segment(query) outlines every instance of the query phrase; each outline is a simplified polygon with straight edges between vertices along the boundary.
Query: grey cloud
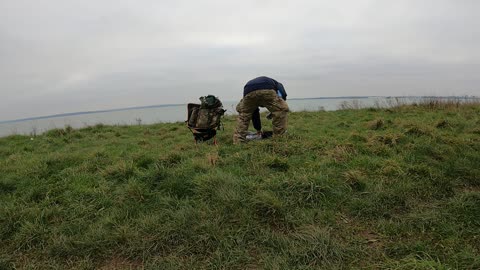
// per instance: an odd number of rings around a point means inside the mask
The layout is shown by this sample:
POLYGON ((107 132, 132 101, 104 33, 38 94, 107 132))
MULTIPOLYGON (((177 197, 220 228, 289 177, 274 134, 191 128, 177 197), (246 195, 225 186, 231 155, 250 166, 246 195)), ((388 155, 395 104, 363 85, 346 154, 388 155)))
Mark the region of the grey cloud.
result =
POLYGON ((306 97, 352 95, 479 95, 479 80, 474 72, 480 67, 480 28, 476 27, 480 22, 476 12, 480 6, 477 0, 461 0, 387 1, 383 0, 331 1, 131 1, 18 0, 0 2, 0 120, 67 112, 169 103, 183 103, 191 101, 206 93, 214 93, 227 100, 240 99, 244 82, 257 75, 270 75, 286 84, 290 97, 306 97))

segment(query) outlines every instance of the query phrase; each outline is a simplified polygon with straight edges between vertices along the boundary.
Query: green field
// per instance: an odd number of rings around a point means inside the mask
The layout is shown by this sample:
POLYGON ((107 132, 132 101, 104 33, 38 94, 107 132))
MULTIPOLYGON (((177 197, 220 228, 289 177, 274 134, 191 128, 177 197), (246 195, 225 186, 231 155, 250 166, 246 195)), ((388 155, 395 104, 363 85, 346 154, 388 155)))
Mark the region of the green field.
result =
POLYGON ((191 134, 183 123, 159 124, 144 126, 97 126, 76 130, 69 128, 53 130, 37 137, 13 136, 0 139, 0 269, 333 269, 480 269, 480 106, 475 104, 459 105, 424 104, 415 106, 400 106, 387 109, 370 109, 290 113, 288 134, 274 140, 256 141, 241 145, 231 144, 235 118, 224 119, 225 130, 218 133, 219 147, 204 143, 195 145, 191 134))

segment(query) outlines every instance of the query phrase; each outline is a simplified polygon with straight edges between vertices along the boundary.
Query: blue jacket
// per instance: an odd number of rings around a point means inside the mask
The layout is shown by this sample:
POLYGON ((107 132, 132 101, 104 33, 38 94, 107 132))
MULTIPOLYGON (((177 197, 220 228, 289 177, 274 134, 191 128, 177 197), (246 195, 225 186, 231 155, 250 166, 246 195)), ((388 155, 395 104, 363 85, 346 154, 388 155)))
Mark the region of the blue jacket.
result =
POLYGON ((282 84, 271 78, 265 76, 261 76, 251 80, 247 82, 247 83, 244 87, 244 91, 243 96, 244 96, 256 90, 269 89, 276 90, 280 92, 283 99, 286 100, 287 94, 282 84))
MULTIPOLYGON (((256 90, 269 89, 275 90, 282 98, 282 99, 286 100, 287 94, 284 88, 283 84, 282 84, 271 78, 265 76, 261 76, 251 80, 247 82, 247 83, 244 87, 244 96, 251 92, 256 90)), ((253 113, 252 118, 253 125, 256 130, 259 131, 262 129, 259 109, 258 107, 253 113)))

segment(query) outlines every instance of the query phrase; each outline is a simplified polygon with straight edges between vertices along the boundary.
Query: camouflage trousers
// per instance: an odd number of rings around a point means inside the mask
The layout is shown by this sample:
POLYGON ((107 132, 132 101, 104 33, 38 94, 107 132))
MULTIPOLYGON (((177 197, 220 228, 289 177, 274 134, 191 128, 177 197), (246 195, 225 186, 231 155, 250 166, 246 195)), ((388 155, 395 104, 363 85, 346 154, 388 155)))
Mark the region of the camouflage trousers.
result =
POLYGON ((287 114, 289 110, 288 104, 276 94, 276 91, 269 89, 264 90, 256 90, 246 95, 238 104, 236 108, 238 113, 237 122, 237 127, 233 137, 233 143, 245 142, 248 131, 249 124, 252 119, 253 112, 259 107, 266 107, 272 114, 273 118, 272 122, 273 126, 273 132, 274 136, 283 134, 286 130, 287 126, 287 114))

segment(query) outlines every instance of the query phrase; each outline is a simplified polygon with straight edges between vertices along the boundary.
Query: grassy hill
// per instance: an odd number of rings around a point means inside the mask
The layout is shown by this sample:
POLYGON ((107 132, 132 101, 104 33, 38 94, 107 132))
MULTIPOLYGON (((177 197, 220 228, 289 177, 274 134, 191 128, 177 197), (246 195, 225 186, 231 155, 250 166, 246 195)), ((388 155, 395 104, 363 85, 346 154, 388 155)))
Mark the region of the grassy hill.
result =
POLYGON ((20 268, 33 269, 273 269, 480 269, 480 105, 431 104, 419 106, 403 106, 387 109, 371 109, 290 113, 288 135, 275 140, 257 141, 242 145, 231 145, 235 118, 225 118, 225 130, 219 133, 219 147, 203 143, 195 146, 192 136, 183 123, 161 124, 145 126, 98 126, 75 130, 69 128, 53 130, 38 137, 14 136, 0 139, 0 269, 20 268))

